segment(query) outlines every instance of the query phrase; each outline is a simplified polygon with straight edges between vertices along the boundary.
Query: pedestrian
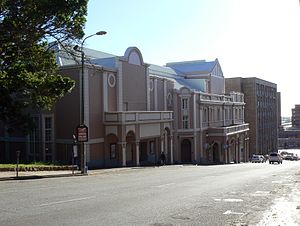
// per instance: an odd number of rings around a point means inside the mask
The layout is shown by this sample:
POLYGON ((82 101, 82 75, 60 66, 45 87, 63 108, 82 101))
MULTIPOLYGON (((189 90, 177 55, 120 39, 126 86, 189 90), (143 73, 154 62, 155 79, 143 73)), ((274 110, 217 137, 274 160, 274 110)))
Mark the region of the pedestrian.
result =
POLYGON ((161 152, 161 157, 160 155, 161 160, 161 164, 164 165, 165 165, 166 156, 165 156, 164 152, 161 152))

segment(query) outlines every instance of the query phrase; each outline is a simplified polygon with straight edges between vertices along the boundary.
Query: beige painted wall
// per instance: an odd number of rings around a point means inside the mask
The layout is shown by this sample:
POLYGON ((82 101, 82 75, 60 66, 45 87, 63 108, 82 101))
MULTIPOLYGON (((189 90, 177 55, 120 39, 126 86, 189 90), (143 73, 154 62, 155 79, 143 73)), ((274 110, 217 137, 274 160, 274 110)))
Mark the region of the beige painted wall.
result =
POLYGON ((80 67, 73 69, 61 69, 60 74, 70 77, 75 80, 76 84, 74 88, 71 93, 67 93, 64 97, 57 102, 55 106, 55 131, 56 139, 72 139, 72 134, 76 133, 76 128, 80 122, 80 110, 79 101, 80 97, 79 86, 79 81, 80 67))
MULTIPOLYGON (((117 111, 117 85, 116 83, 114 87, 110 87, 108 84, 108 111, 117 111)), ((115 78, 117 81, 116 75, 115 78)))
POLYGON ((103 90, 102 92, 103 86, 103 72, 99 70, 94 69, 90 68, 92 69, 89 69, 89 123, 90 121, 89 128, 89 133, 90 139, 99 138, 103 138, 104 136, 103 115, 103 90))
POLYGON ((127 106, 127 109, 132 111, 133 110, 139 111, 147 110, 146 86, 146 77, 147 75, 145 66, 141 66, 130 64, 126 62, 122 62, 123 76, 123 100, 124 106, 127 106))
POLYGON ((158 101, 157 105, 158 109, 156 110, 161 111, 165 110, 164 109, 164 88, 163 81, 162 79, 158 79, 157 82, 157 98, 158 96, 157 101, 158 101))
MULTIPOLYGON (((152 85, 152 89, 150 89, 150 111, 154 111, 155 107, 154 106, 154 79, 152 78, 150 78, 150 82, 152 85)), ((149 89, 151 87, 150 83, 149 85, 149 89)))
POLYGON ((211 79, 211 93, 216 94, 224 94, 225 92, 225 81, 224 77, 214 76, 212 74, 211 79))

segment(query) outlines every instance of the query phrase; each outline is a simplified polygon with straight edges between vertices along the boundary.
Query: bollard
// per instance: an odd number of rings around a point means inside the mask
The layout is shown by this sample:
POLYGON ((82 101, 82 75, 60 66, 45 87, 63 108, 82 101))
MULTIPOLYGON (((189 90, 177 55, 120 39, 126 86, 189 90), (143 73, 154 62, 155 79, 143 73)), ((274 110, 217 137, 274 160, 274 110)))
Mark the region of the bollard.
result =
POLYGON ((19 167, 19 163, 20 151, 18 151, 20 150, 16 151, 17 161, 16 172, 16 176, 18 179, 19 167))

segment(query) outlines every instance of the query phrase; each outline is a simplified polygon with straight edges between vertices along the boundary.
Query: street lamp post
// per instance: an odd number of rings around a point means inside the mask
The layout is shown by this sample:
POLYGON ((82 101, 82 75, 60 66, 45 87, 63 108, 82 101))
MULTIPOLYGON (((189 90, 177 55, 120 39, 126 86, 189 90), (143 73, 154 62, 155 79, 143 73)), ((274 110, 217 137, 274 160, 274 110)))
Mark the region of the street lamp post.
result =
POLYGON ((84 43, 87 39, 96 35, 104 35, 108 32, 104 31, 100 31, 96 33, 88 36, 83 39, 81 43, 80 50, 78 45, 74 46, 74 50, 80 52, 81 54, 81 86, 80 105, 80 124, 77 128, 77 141, 80 142, 81 158, 81 171, 82 175, 87 173, 86 160, 86 152, 84 144, 87 140, 87 135, 88 129, 86 125, 85 126, 84 107, 84 66, 85 54, 83 48, 84 43), (79 130, 84 131, 85 135, 80 134, 79 130))

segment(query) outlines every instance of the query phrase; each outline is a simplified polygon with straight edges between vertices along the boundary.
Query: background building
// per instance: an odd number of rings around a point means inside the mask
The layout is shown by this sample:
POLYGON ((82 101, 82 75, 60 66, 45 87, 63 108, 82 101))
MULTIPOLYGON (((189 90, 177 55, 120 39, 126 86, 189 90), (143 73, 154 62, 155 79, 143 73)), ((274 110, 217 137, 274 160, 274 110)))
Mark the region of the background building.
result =
POLYGON ((299 127, 300 129, 300 105, 295 105, 295 106, 292 110, 292 116, 291 120, 293 128, 294 127, 299 127))
POLYGON ((249 133, 250 141, 250 154, 267 154, 273 151, 277 151, 278 149, 277 145, 278 135, 278 111, 278 102, 277 85, 273 83, 254 77, 246 78, 236 77, 238 78, 226 78, 225 86, 227 91, 231 90, 244 93, 245 97, 245 120, 249 125, 250 129, 249 133))
POLYGON ((300 105, 295 105, 295 106, 292 110, 291 124, 289 123, 282 127, 279 134, 279 140, 278 138, 279 143, 279 147, 282 148, 286 149, 293 148, 299 148, 300 146, 300 105))

